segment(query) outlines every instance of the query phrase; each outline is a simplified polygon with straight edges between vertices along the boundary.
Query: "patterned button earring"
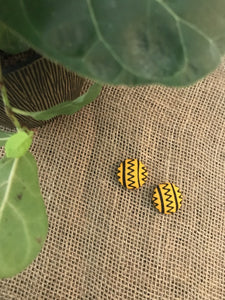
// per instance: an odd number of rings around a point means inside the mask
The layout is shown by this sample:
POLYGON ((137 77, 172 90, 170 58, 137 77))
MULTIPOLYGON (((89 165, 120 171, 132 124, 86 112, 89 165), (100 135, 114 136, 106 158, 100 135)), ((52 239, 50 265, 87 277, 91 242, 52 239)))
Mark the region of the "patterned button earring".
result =
POLYGON ((119 182, 124 186, 129 189, 137 189, 143 185, 146 182, 147 178, 147 170, 145 166, 137 159, 126 159, 125 161, 121 163, 119 168, 118 169, 119 173, 118 171, 119 182))
POLYGON ((182 195, 179 189, 175 184, 171 183, 165 183, 158 185, 154 190, 154 191, 152 199, 153 204, 161 213, 168 214, 175 213, 179 208, 180 210, 182 199, 182 195))

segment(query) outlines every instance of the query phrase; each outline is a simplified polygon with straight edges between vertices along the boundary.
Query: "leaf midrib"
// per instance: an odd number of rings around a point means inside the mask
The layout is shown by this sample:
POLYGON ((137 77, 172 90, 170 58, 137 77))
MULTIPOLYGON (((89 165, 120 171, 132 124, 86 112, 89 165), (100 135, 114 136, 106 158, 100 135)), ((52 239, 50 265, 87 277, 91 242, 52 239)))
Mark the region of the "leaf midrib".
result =
POLYGON ((6 192, 5 190, 4 196, 1 207, 0 208, 0 223, 1 221, 4 209, 7 204, 10 192, 12 186, 13 180, 16 175, 16 171, 19 160, 19 158, 15 158, 9 175, 8 179, 6 183, 8 183, 7 187, 6 188, 6 192))

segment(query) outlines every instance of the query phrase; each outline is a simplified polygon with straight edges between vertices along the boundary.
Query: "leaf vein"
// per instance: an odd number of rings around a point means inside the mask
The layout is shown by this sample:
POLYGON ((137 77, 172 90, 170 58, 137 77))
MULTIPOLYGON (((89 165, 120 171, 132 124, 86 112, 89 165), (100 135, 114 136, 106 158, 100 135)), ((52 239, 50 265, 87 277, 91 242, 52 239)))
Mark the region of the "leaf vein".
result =
POLYGON ((19 211, 12 203, 8 202, 7 204, 18 218, 18 220, 19 218, 24 229, 25 236, 27 241, 26 253, 23 258, 24 261, 27 261, 27 257, 29 256, 31 247, 31 237, 27 228, 28 228, 27 223, 24 219, 20 212, 19 211))
POLYGON ((127 70, 131 74, 136 76, 136 75, 128 66, 123 63, 120 59, 114 52, 108 44, 105 39, 101 33, 97 20, 95 16, 94 10, 92 4, 91 5, 91 0, 86 0, 88 6, 90 17, 96 32, 98 39, 102 42, 105 47, 109 52, 118 64, 123 68, 127 70))
POLYGON ((214 41, 209 37, 201 30, 194 25, 189 22, 186 20, 182 19, 162 0, 154 0, 158 3, 165 9, 167 10, 170 15, 174 18, 176 22, 179 22, 184 24, 189 27, 194 31, 195 31, 200 35, 203 37, 211 44, 217 49, 218 49, 214 41))
POLYGON ((0 220, 1 222, 3 212, 8 201, 9 201, 9 197, 11 188, 13 182, 13 178, 14 178, 16 174, 15 174, 19 159, 17 158, 16 158, 13 163, 11 171, 9 175, 8 182, 7 180, 8 184, 3 198, 2 204, 0 208, 0 220))
POLYGON ((0 188, 7 184, 8 182, 9 181, 5 181, 0 184, 0 188))

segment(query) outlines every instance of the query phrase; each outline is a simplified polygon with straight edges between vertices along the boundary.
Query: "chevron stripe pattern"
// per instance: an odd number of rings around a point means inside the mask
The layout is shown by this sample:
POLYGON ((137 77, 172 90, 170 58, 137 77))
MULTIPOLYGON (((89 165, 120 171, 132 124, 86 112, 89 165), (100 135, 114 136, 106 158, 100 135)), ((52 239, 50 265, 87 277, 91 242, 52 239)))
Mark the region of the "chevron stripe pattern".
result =
POLYGON ((180 209, 182 201, 182 195, 179 188, 173 183, 165 183, 158 185, 154 190, 154 191, 152 199, 153 204, 159 211, 160 212, 166 214, 170 214, 174 213, 179 209, 180 209))
POLYGON ((147 180, 147 170, 145 166, 139 160, 135 159, 126 159, 125 161, 121 163, 118 169, 118 178, 120 183, 124 186, 129 189, 137 189, 143 185, 147 180))

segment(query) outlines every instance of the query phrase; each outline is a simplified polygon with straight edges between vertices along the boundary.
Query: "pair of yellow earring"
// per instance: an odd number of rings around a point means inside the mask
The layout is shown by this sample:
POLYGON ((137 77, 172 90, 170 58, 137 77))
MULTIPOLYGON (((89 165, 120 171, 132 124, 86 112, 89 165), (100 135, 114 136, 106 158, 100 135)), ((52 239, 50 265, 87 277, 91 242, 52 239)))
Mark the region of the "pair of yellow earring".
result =
MULTIPOLYGON (((182 195, 178 187, 174 183, 170 183, 166 182, 155 187, 152 198, 153 205, 162 213, 167 214, 175 213, 181 206, 182 199, 182 195)), ((127 159, 121 163, 118 169, 118 173, 119 181, 123 186, 129 189, 137 189, 143 185, 147 180, 148 173, 146 167, 137 159, 127 159)))

